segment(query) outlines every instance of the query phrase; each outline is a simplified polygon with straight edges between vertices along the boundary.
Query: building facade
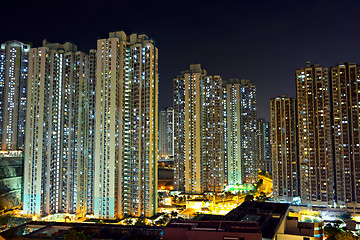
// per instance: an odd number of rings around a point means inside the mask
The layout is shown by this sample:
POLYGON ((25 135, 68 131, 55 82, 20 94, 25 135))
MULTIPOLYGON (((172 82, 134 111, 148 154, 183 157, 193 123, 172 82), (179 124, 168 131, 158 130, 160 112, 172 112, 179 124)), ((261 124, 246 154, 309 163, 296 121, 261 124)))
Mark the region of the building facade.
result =
POLYGON ((270 144, 270 123, 266 121, 263 119, 258 119, 257 122, 257 145, 258 161, 258 165, 259 169, 265 172, 272 173, 271 149, 270 144))
POLYGON ((223 92, 226 103, 224 116, 226 117, 225 126, 227 138, 226 140, 227 146, 226 155, 227 153, 227 183, 231 185, 247 183, 257 183, 258 165, 256 134, 257 121, 256 92, 256 87, 248 80, 231 79, 228 81, 223 81, 223 92))
POLYGON ((336 199, 338 204, 343 205, 345 202, 348 211, 360 213, 360 149, 359 145, 360 139, 359 133, 360 125, 360 83, 360 66, 353 63, 343 63, 331 68, 331 77, 332 109, 334 152, 334 175, 336 199))
POLYGON ((223 127, 222 112, 223 108, 222 103, 222 80, 220 76, 208 76, 204 83, 204 93, 205 98, 203 103, 204 119, 202 129, 204 142, 203 157, 206 160, 204 168, 205 170, 203 186, 204 184, 204 191, 211 192, 220 192, 223 190, 225 182, 225 166, 222 147, 223 145, 223 127))
POLYGON ((58 213, 86 213, 87 197, 86 192, 88 155, 87 148, 88 132, 82 129, 87 129, 88 119, 88 76, 89 56, 83 52, 77 51, 77 47, 70 43, 60 44, 56 43, 52 44, 44 41, 43 47, 31 48, 29 54, 29 68, 27 96, 27 118, 24 166, 24 192, 23 205, 24 213, 41 216, 58 213))
POLYGON ((297 109, 298 140, 300 184, 302 202, 313 202, 317 204, 331 204, 334 199, 334 183, 332 153, 332 136, 330 98, 328 69, 308 63, 306 67, 296 70, 296 87, 297 109))
POLYGON ((207 72, 201 68, 200 64, 190 65, 190 70, 185 71, 174 79, 174 158, 174 183, 175 189, 189 193, 202 193, 206 191, 213 191, 218 192, 222 190, 224 186, 224 169, 223 154, 221 148, 223 139, 222 132, 222 92, 221 85, 222 79, 218 76, 207 76, 207 72))
POLYGON ((26 94, 28 71, 28 54, 31 46, 18 41, 9 41, 1 44, 0 55, 0 130, 1 150, 24 150, 26 119, 26 94))
POLYGON ((298 164, 297 141, 296 114, 296 102, 294 98, 288 97, 285 95, 280 96, 270 100, 271 114, 271 146, 273 189, 275 198, 287 200, 291 200, 291 198, 299 196, 299 171, 298 164))
POLYGON ((164 110, 159 112, 159 154, 160 158, 169 158, 173 157, 174 153, 174 111, 172 107, 169 107, 164 110))
POLYGON ((114 32, 109 34, 109 39, 98 39, 97 46, 96 109, 95 152, 94 204, 94 215, 99 218, 119 218, 125 215, 146 216, 150 217, 157 212, 157 171, 158 149, 158 51, 153 41, 145 35, 133 34, 129 36, 122 32, 114 32))
POLYGON ((87 175, 87 213, 92 214, 94 213, 94 174, 95 170, 94 166, 95 160, 95 130, 96 124, 95 120, 96 100, 96 74, 97 50, 91 49, 89 53, 89 60, 88 64, 89 64, 88 70, 89 74, 88 83, 88 121, 87 128, 88 126, 87 153, 88 157, 87 170, 88 168, 87 175))

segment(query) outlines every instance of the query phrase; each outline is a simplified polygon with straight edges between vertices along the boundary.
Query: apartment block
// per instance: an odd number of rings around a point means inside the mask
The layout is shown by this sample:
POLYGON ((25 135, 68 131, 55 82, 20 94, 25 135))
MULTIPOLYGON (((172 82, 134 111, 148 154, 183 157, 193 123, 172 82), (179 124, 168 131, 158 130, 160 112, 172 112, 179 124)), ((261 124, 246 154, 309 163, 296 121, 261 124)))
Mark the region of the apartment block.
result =
POLYGON ((271 174, 272 172, 271 150, 270 145, 270 123, 266 121, 263 119, 258 119, 257 122, 257 144, 258 162, 258 166, 260 170, 267 172, 271 174))
POLYGON ((336 66, 332 67, 330 71, 332 100, 331 104, 332 108, 333 131, 334 157, 334 175, 336 198, 337 203, 341 205, 345 204, 349 212, 360 213, 360 148, 359 144, 360 140, 359 130, 360 126, 360 74, 360 66, 354 63, 341 63, 336 66))
POLYGON ((173 157, 174 153, 174 111, 172 107, 169 107, 159 112, 159 154, 160 158, 168 158, 173 157))
POLYGON ((296 88, 297 110, 298 141, 299 163, 301 198, 303 202, 313 202, 317 204, 322 204, 326 205, 332 203, 334 199, 334 182, 333 167, 331 113, 329 84, 328 69, 317 65, 311 65, 309 62, 306 67, 296 70, 296 88))
POLYGON ((0 55, 0 140, 1 150, 24 150, 26 119, 27 82, 28 72, 28 56, 30 48, 30 45, 15 40, 13 41, 9 41, 1 44, 0 55))
POLYGON ((208 76, 206 70, 201 69, 200 64, 190 65, 190 70, 184 71, 174 79, 174 183, 175 189, 189 193, 202 193, 206 191, 213 191, 218 192, 222 190, 224 186, 224 167, 223 154, 221 149, 223 140, 222 131, 222 88, 221 90, 222 81, 220 76, 208 76))
POLYGON ((273 185, 274 197, 278 199, 288 200, 292 200, 293 197, 299 196, 299 168, 298 164, 297 141, 296 114, 296 103, 295 99, 282 94, 281 96, 274 98, 270 100, 271 114, 271 145, 272 169, 273 185))
POLYGON ((224 124, 227 139, 223 140, 227 143, 226 149, 227 159, 227 183, 232 185, 236 184, 251 183, 256 183, 258 175, 258 162, 256 137, 257 121, 256 92, 256 87, 248 80, 231 79, 228 81, 223 81, 223 97, 227 100, 224 108, 226 120, 224 124))
POLYGON ((27 95, 27 110, 26 133, 24 167, 24 192, 23 205, 24 213, 41 216, 58 213, 72 213, 85 214, 86 210, 87 195, 88 155, 87 142, 89 137, 87 129, 88 121, 88 77, 89 55, 77 50, 77 46, 67 42, 66 44, 49 43, 44 40, 43 47, 31 48, 29 52, 29 65, 27 95))
POLYGON ((94 191, 94 215, 99 218, 119 218, 125 215, 144 216, 150 217, 157 212, 157 172, 158 150, 158 51, 152 39, 142 34, 135 34, 127 35, 123 31, 110 33, 108 38, 98 40, 97 45, 96 107, 95 132, 95 164, 94 191))

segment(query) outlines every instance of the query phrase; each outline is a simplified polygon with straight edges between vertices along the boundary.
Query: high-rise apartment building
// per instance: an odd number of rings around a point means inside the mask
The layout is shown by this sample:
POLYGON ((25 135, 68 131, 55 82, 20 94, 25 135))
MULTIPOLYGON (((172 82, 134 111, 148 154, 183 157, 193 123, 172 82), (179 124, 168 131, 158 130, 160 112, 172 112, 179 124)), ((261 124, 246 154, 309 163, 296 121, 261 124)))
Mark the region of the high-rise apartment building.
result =
POLYGON ((334 183, 332 153, 332 144, 330 95, 329 86, 328 69, 308 63, 307 66, 296 71, 296 87, 297 109, 298 143, 299 159, 300 187, 301 191, 300 194, 303 202, 313 202, 317 204, 330 204, 334 198, 334 193, 333 189, 334 183))
POLYGON ((268 122, 263 119, 258 119, 257 122, 257 144, 258 162, 258 166, 260 170, 267 172, 271 174, 272 172, 271 150, 270 145, 270 126, 269 122, 268 122))
POLYGON ((24 214, 45 215, 57 213, 86 213, 87 197, 88 153, 87 144, 89 133, 83 129, 87 129, 89 104, 88 99, 89 55, 77 50, 76 46, 70 43, 60 44, 51 44, 44 41, 43 47, 31 48, 29 52, 29 64, 27 98, 27 118, 24 166, 24 197, 23 204, 24 214))
POLYGON ((164 158, 168 158, 173 156, 174 154, 174 111, 172 107, 169 107, 159 113, 159 153, 160 157, 164 158))
POLYGON ((119 218, 126 214, 138 216, 153 216, 157 211, 157 170, 158 148, 158 51, 153 41, 145 35, 133 34, 128 36, 123 32, 114 32, 109 34, 109 39, 99 39, 97 43, 97 61, 95 139, 95 166, 94 189, 94 216, 101 218, 119 218))
POLYGON ((1 150, 24 150, 26 116, 26 94, 28 71, 28 56, 30 45, 17 41, 9 41, 1 44, 0 55, 0 138, 1 150))
POLYGON ((88 159, 87 168, 87 213, 93 214, 94 210, 94 174, 95 170, 94 166, 95 160, 95 130, 96 124, 95 120, 96 100, 96 72, 97 50, 91 49, 89 53, 88 70, 89 75, 88 76, 88 121, 87 125, 88 129, 87 150, 88 159))
POLYGON ((273 189, 275 198, 289 200, 293 197, 299 196, 299 174, 298 165, 297 144, 296 111, 296 102, 294 98, 288 97, 285 95, 280 96, 270 100, 271 114, 271 146, 273 189))
POLYGON ((226 116, 225 126, 227 138, 227 162, 227 181, 229 185, 248 183, 253 183, 257 182, 258 172, 258 163, 256 147, 257 147, 256 138, 257 113, 256 100, 256 87, 248 80, 231 79, 228 81, 223 81, 223 89, 224 99, 226 99, 226 104, 224 116, 226 116))
POLYGON ((222 94, 222 106, 223 118, 222 122, 223 134, 223 143, 222 141, 223 147, 222 145, 223 152, 224 172, 225 179, 224 180, 224 184, 227 185, 228 183, 228 140, 227 136, 228 132, 227 127, 227 109, 226 111, 227 105, 227 90, 224 86, 226 83, 226 81, 223 81, 222 94))
POLYGON ((174 180, 175 189, 191 193, 202 193, 208 191, 220 192, 224 186, 224 164, 221 146, 223 141, 222 130, 222 81, 220 76, 208 76, 206 71, 201 68, 200 64, 190 65, 190 70, 185 71, 174 79, 174 180))
POLYGON ((184 77, 180 75, 179 77, 174 78, 174 82, 173 86, 174 90, 173 92, 174 126, 174 189, 181 191, 185 191, 185 81, 184 77))
POLYGON ((334 152, 334 178, 335 184, 336 200, 338 204, 345 204, 349 212, 359 212, 360 206, 360 134, 359 136, 360 125, 360 66, 353 63, 343 63, 331 68, 331 81, 332 103, 332 109, 334 152))
MULTIPOLYGON (((222 147, 223 145, 223 123, 222 116, 223 118, 222 93, 222 80, 220 76, 209 76, 205 79, 204 86, 204 90, 203 94, 205 98, 203 103, 204 119, 202 128, 204 145, 203 154, 203 158, 205 162, 204 183, 204 191, 216 192, 220 192, 223 190, 225 182, 225 166, 222 147)), ((196 121, 196 118, 192 120, 196 121)))

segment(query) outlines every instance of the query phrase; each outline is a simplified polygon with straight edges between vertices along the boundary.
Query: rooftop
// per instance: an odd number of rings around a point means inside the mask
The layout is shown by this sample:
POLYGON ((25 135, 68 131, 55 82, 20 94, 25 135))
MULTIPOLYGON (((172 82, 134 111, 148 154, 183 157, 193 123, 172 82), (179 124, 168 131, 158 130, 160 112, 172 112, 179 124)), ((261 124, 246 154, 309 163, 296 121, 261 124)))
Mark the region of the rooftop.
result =
POLYGON ((12 239, 16 238, 27 239, 62 239, 70 230, 74 230, 77 232, 82 232, 92 238, 90 239, 134 239, 158 239, 161 235, 163 231, 163 227, 149 226, 140 226, 126 225, 128 226, 113 224, 103 224, 81 223, 72 223, 50 222, 29 222, 1 233, 0 235, 6 239, 12 239))
POLYGON ((193 232, 195 231, 199 232, 204 231, 209 232, 229 232, 246 233, 250 233, 261 234, 258 222, 245 222, 223 221, 205 221, 185 220, 173 219, 165 228, 165 237, 168 230, 170 232, 176 229, 186 229, 189 233, 189 231, 193 232))
POLYGON ((243 203, 239 206, 230 212, 224 217, 224 221, 231 221, 252 222, 256 222, 259 224, 262 234, 263 238, 268 238, 272 239, 281 223, 285 218, 288 214, 288 211, 290 204, 275 203, 263 202, 248 201, 243 203))

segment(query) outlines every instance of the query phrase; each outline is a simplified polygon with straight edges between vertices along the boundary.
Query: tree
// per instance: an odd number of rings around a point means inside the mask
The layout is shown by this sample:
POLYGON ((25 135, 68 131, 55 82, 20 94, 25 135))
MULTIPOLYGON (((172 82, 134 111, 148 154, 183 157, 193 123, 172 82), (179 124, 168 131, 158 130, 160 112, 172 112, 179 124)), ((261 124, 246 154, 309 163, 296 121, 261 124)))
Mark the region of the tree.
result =
POLYGON ((264 202, 263 201, 267 200, 266 194, 264 192, 260 192, 258 199, 257 197, 258 201, 264 202))
POLYGON ((162 204, 163 196, 163 195, 158 193, 158 203, 161 204, 162 204))
POLYGON ((231 197, 232 196, 231 192, 226 192, 225 195, 226 200, 227 199, 231 197))
POLYGON ((325 235, 327 240, 336 240, 335 236, 341 231, 341 230, 336 227, 333 226, 329 224, 324 227, 325 235))
POLYGON ((177 217, 178 213, 176 211, 172 211, 171 214, 172 217, 175 218, 177 217))
POLYGON ((91 240, 91 237, 83 232, 84 231, 78 232, 74 230, 69 230, 67 234, 64 235, 64 240, 91 240))
POLYGON ((339 218, 343 220, 350 220, 351 218, 351 214, 349 213, 344 213, 340 215, 339 218))
POLYGON ((139 217, 135 224, 136 225, 146 225, 145 218, 143 217, 139 217))
POLYGON ((124 224, 129 225, 133 223, 132 219, 129 218, 124 220, 124 224))
POLYGON ((7 225, 9 221, 10 216, 11 215, 8 214, 0 216, 0 225, 7 225))
POLYGON ((155 223, 156 225, 161 226, 161 225, 165 225, 166 221, 164 218, 159 218, 155 223))
POLYGON ((338 240, 356 240, 359 239, 350 232, 345 231, 347 232, 340 231, 342 232, 340 232, 335 235, 335 239, 338 240))
POLYGON ((254 200, 254 196, 250 194, 246 196, 244 200, 245 201, 253 201, 254 200))

